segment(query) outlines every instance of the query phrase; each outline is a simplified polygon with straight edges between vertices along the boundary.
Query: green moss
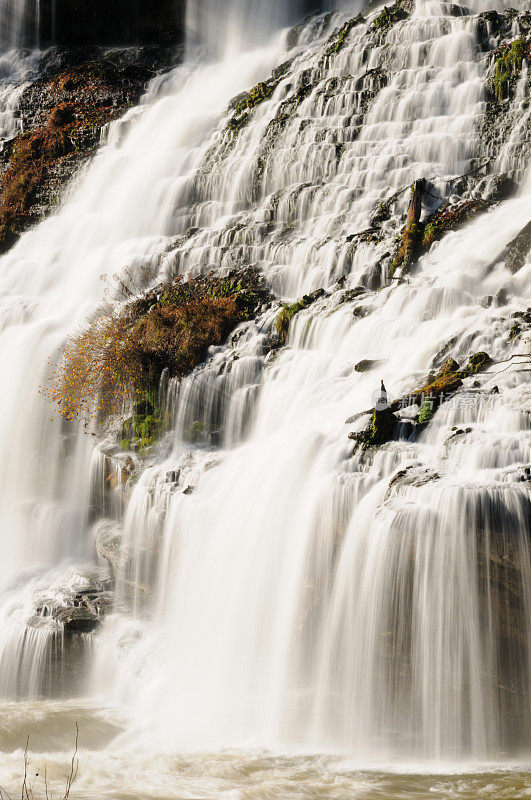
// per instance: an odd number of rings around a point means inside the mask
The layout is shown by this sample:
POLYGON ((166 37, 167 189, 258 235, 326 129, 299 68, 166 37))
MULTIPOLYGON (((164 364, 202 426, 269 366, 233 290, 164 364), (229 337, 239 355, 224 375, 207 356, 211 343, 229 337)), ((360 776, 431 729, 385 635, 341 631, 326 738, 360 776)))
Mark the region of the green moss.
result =
POLYGON ((426 400, 422 406, 419 415, 418 420, 419 424, 423 424, 429 422, 435 413, 432 401, 426 400))
POLYGON ((277 83, 273 82, 267 83, 261 82, 254 86, 250 91, 244 101, 237 106, 236 111, 240 112, 246 109, 251 109, 271 98, 277 83))
POLYGON ((365 450, 371 447, 380 446, 388 442, 393 440, 395 433, 398 420, 394 413, 390 409, 378 410, 374 409, 368 426, 364 431, 349 434, 349 438, 361 444, 365 450))
POLYGON ((431 402, 438 401, 440 396, 454 391, 462 385, 462 379, 463 375, 459 369, 457 362, 452 359, 448 359, 437 374, 429 377, 425 385, 413 394, 419 398, 430 398, 431 402))
POLYGON ((428 222, 425 227, 423 235, 422 244, 423 249, 428 250, 436 239, 440 238, 440 233, 435 222, 428 222))
POLYGON ((520 74, 523 60, 526 56, 528 51, 528 46, 524 37, 522 37, 499 50, 496 57, 494 75, 492 79, 492 87, 498 101, 502 100, 510 94, 511 88, 520 74))
POLYGON ((285 304, 278 315, 275 324, 276 330, 282 343, 286 344, 290 323, 294 316, 302 310, 309 307, 318 299, 324 295, 324 290, 320 289, 312 293, 305 295, 298 301, 292 304, 285 304))
POLYGON ((345 46, 350 31, 356 26, 364 22, 364 18, 361 13, 358 16, 346 22, 338 32, 338 33, 334 35, 324 55, 328 57, 338 54, 345 46))
POLYGON ((375 410, 373 413, 370 426, 370 436, 366 443, 367 446, 383 444, 393 439, 395 429, 397 423, 397 419, 390 409, 379 411, 375 410))
POLYGON ((466 375, 471 375, 476 374, 488 368, 492 362, 492 360, 486 352, 481 351, 470 357, 468 364, 465 370, 466 375))
POLYGON ((422 240, 424 229, 424 225, 420 222, 420 218, 422 209, 422 199, 425 188, 426 180, 420 179, 413 184, 411 188, 411 198, 407 215, 406 223, 398 239, 398 247, 389 269, 391 277, 398 271, 396 270, 401 270, 403 274, 407 272, 416 261, 421 253, 422 240))
POLYGON ((294 316, 300 311, 306 307, 303 301, 299 301, 290 305, 284 305, 277 317, 276 322, 276 329, 279 336, 285 344, 287 340, 290 324, 294 316))
POLYGON ((510 330, 509 339, 512 340, 516 338, 520 335, 522 329, 520 325, 518 323, 514 323, 510 330))
POLYGON ((385 30, 398 22, 408 17, 409 13, 408 5, 405 0, 400 0, 390 7, 384 6, 383 10, 376 18, 373 23, 374 27, 380 30, 385 30))
POLYGON ((135 404, 134 413, 128 418, 123 421, 121 431, 121 450, 135 450, 142 455, 146 454, 149 448, 159 440, 166 427, 160 411, 156 390, 151 389, 144 392, 144 397, 135 404))
POLYGON ((198 443, 204 436, 205 432, 205 424, 201 421, 195 421, 189 430, 186 438, 190 441, 194 443, 198 443))
POLYGON ((227 129, 233 132, 238 132, 246 125, 250 118, 250 112, 259 105, 271 98, 280 81, 280 78, 275 80, 271 80, 267 82, 261 82, 254 87, 235 105, 233 116, 228 120, 227 129))

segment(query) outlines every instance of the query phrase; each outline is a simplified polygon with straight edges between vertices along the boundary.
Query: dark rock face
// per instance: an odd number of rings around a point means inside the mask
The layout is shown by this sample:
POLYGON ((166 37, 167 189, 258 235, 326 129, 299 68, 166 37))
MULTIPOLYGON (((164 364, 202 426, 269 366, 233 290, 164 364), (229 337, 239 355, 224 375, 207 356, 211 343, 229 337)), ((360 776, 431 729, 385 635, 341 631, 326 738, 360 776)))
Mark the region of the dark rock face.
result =
POLYGON ((58 45, 73 46, 93 44, 104 45, 163 44, 168 45, 182 43, 184 34, 185 0, 40 0, 40 43, 45 46, 54 44, 58 45))
POLYGON ((505 265, 511 272, 516 273, 524 265, 527 255, 531 248, 531 220, 508 245, 508 250, 505 265))
POLYGON ((60 610, 54 616, 63 626, 65 633, 69 634, 90 633, 94 631, 100 624, 100 620, 93 612, 86 608, 78 607, 73 607, 60 610))

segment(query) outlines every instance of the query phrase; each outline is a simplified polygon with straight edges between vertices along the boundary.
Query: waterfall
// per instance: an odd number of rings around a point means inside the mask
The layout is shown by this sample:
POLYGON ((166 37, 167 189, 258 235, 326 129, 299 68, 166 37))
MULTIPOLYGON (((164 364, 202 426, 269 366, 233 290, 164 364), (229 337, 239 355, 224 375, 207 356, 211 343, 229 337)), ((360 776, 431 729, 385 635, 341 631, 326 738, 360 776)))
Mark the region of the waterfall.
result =
MULTIPOLYGON (((513 375, 507 388, 512 401, 500 394, 441 409, 432 434, 421 447, 398 444, 366 470, 344 445, 344 420, 349 410, 366 407, 378 373, 361 378, 346 367, 363 354, 385 357, 385 374, 398 382, 459 328, 461 340, 478 334, 477 300, 490 253, 503 243, 509 220, 517 227, 527 218, 528 193, 438 249, 412 287, 388 293, 372 320, 352 328, 344 312, 322 319, 322 311, 301 320, 292 342, 300 356, 289 351, 264 379, 253 431, 246 444, 226 453, 223 465, 202 474, 193 496, 173 495, 161 537, 156 617, 164 623, 123 661, 117 682, 121 691, 141 662, 143 690, 138 702, 138 717, 152 736, 183 746, 218 746, 225 741, 304 741, 311 747, 344 748, 369 755, 401 752, 452 758, 468 753, 485 756, 505 746, 524 744, 530 708, 515 708, 509 685, 527 692, 528 657, 499 630, 506 624, 518 627, 529 642, 529 492, 513 468, 529 459, 529 439, 519 426, 528 424, 518 410, 529 396, 525 381, 513 375), (389 482, 404 464, 412 467, 412 481, 390 490, 389 482), (511 613, 510 572, 519 586, 525 605, 511 613), (473 290, 462 270, 475 258, 478 285, 473 290), (456 426, 472 426, 473 434, 446 444, 456 426), (491 676, 502 674, 508 683, 496 686, 491 676), (483 258, 476 245, 486 238, 483 258), (341 340, 339 353, 329 349, 341 340), (466 318, 460 318, 466 296, 466 318)), ((152 478, 134 489, 125 535, 143 535, 143 543, 153 552, 149 522, 164 491, 152 478)), ((496 336, 487 343, 494 353, 496 336)))
POLYGON ((39 42, 39 17, 40 5, 39 0, 3 0, 0 4, 0 52, 14 48, 25 46, 36 46, 39 42))
POLYGON ((190 0, 187 5, 186 18, 187 40, 189 47, 201 44, 206 47, 210 54, 218 57, 256 48, 271 37, 272 33, 299 20, 306 11, 314 11, 324 4, 317 2, 309 4, 304 0, 279 0, 271 5, 257 0, 190 0))
MULTIPOLYGON (((520 191, 432 247, 409 276, 390 281, 386 261, 415 180, 429 178, 428 212, 461 189, 467 200, 477 191, 461 179, 482 164, 487 60, 478 53, 486 35, 482 0, 471 9, 425 0, 384 34, 373 27, 378 8, 351 26, 340 49, 334 36, 358 13, 358 6, 311 18, 289 37, 278 28, 299 20, 305 4, 207 1, 189 4, 190 44, 205 43, 220 61, 186 65, 152 81, 140 106, 110 127, 105 143, 70 188, 61 209, 30 231, 0 260, 0 358, 4 375, 0 421, 0 692, 5 699, 53 696, 64 665, 62 629, 48 609, 73 602, 96 565, 96 531, 121 539, 122 572, 116 578, 114 610, 80 656, 92 669, 90 693, 128 710, 129 740, 148 749, 197 749, 246 746, 346 752, 369 758, 485 759, 525 749, 531 727, 529 696, 531 583, 529 465, 529 381, 525 370, 501 369, 465 379, 464 393, 443 403, 419 438, 404 437, 366 455, 346 435, 366 424, 382 377, 392 398, 405 397, 450 355, 460 362, 483 350, 497 363, 524 349, 509 336, 514 316, 528 308, 531 274, 529 261, 514 275, 504 265, 504 249, 528 221, 531 179, 522 135, 507 140, 493 159, 493 173, 510 173, 520 191), (124 453, 57 418, 41 393, 48 363, 75 327, 98 314, 105 277, 125 270, 147 289, 146 264, 161 278, 250 265, 260 267, 277 299, 191 375, 164 388, 171 428, 133 485, 111 502, 103 501, 107 458, 123 464, 124 453), (270 95, 234 136, 229 129, 235 97, 274 74, 270 95), (285 349, 267 350, 281 304, 317 290, 325 290, 292 320, 285 349), (381 203, 397 196, 382 236, 362 238, 381 203), (187 431, 197 422, 205 436, 192 444, 187 431)), ((522 78, 517 91, 515 130, 524 131, 529 112, 528 84, 522 78)), ((68 696, 78 694, 87 674, 65 677, 68 696)))

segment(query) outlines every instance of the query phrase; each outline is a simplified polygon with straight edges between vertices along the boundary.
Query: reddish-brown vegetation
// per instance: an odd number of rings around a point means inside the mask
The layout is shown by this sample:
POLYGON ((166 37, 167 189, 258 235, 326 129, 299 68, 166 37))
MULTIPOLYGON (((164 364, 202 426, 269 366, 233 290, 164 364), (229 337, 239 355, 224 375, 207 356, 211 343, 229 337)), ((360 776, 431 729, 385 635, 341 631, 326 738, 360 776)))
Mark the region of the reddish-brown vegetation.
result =
POLYGON ((254 316, 257 308, 269 295, 257 273, 249 271, 232 277, 222 278, 211 275, 186 282, 179 278, 173 282, 158 287, 146 295, 129 303, 115 313, 111 312, 98 318, 70 338, 50 371, 46 393, 57 410, 69 420, 91 418, 100 422, 121 412, 133 403, 157 392, 159 380, 164 369, 173 377, 182 377, 205 360, 210 345, 221 345, 237 324, 254 316))
POLYGON ((31 124, 10 144, 7 167, 0 177, 0 253, 9 248, 24 229, 38 218, 40 211, 36 206, 49 204, 51 198, 46 196, 56 190, 55 182, 71 175, 80 161, 92 153, 99 143, 101 129, 108 122, 119 117, 140 94, 150 73, 139 69, 131 76, 131 70, 122 70, 106 60, 82 63, 61 72, 48 80, 42 80, 28 89, 28 99, 22 101, 37 109, 34 120, 30 113, 31 124))

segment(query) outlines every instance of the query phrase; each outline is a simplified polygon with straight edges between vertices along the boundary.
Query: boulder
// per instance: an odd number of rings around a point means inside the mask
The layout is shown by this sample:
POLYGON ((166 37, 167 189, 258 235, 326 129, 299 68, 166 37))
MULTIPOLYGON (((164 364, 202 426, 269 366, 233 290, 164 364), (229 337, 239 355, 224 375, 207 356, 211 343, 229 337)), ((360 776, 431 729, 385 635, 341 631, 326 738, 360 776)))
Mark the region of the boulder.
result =
POLYGON ((381 362, 377 360, 364 359, 356 364, 354 368, 356 372, 363 373, 368 371, 378 366, 381 362))

